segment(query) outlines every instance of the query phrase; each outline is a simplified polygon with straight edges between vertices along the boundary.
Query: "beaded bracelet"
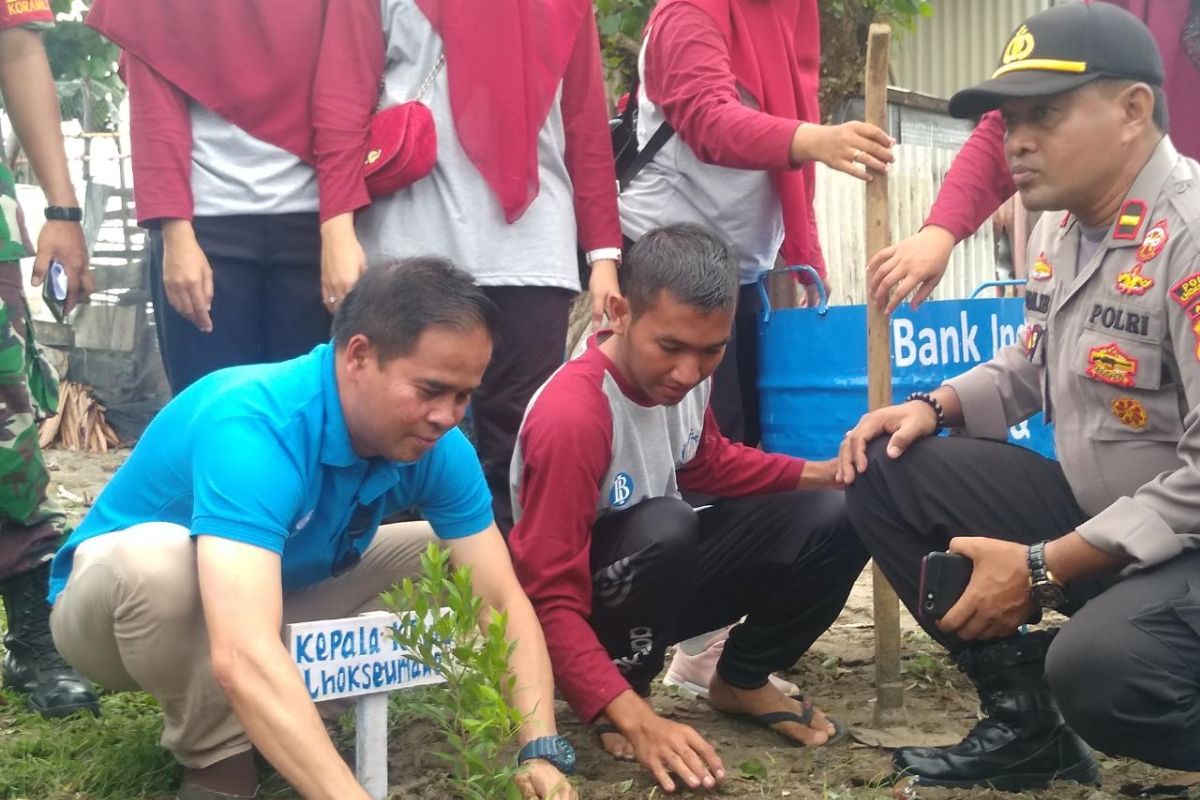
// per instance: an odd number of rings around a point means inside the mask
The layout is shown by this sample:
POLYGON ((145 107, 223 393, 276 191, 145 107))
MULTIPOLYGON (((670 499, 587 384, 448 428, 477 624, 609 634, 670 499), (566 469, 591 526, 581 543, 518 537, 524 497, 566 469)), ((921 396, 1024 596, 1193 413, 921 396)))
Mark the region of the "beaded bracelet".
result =
POLYGON ((919 401, 926 403, 935 411, 936 417, 936 427, 933 433, 935 436, 946 429, 946 422, 943 408, 940 402, 930 394, 925 392, 912 392, 906 398, 906 402, 919 401))

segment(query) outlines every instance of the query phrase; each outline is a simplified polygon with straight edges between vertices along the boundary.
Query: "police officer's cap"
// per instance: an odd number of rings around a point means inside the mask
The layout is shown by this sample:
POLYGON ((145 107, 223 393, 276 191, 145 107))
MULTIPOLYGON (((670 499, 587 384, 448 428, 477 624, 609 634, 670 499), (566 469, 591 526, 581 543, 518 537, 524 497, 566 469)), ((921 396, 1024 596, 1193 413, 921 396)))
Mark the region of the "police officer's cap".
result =
POLYGON ((1164 72, 1163 63, 1156 44, 1146 26, 1129 12, 1108 3, 1071 3, 1053 7, 1026 20, 1013 34, 991 79, 954 94, 949 103, 950 114, 955 117, 972 117, 997 108, 1007 99, 1046 96, 1075 89, 1100 78, 1112 78, 1138 81, 1161 87, 1164 72))

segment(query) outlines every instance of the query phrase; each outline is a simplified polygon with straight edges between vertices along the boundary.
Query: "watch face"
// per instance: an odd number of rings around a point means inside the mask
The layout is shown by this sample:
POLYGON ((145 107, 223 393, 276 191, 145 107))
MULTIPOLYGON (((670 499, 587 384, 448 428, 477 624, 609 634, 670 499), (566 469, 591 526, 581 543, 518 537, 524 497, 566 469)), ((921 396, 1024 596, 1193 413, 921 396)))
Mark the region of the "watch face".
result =
POLYGON ((1048 581, 1035 584, 1030 589, 1031 598, 1040 608, 1058 609, 1065 603, 1066 597, 1062 588, 1054 583, 1048 581))
POLYGON ((569 773, 573 770, 576 763, 576 753, 573 747, 566 738, 560 736, 557 740, 556 745, 557 753, 556 764, 562 772, 569 773))

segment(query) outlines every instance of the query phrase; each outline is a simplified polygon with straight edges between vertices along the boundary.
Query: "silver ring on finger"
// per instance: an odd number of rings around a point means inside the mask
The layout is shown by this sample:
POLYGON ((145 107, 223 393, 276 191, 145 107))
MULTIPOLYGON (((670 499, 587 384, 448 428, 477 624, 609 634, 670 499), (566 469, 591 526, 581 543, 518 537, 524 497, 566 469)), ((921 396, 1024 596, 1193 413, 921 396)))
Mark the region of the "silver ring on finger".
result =
POLYGON ((862 150, 857 148, 856 148, 853 155, 852 159, 851 159, 853 163, 858 164, 860 157, 862 154, 862 150))

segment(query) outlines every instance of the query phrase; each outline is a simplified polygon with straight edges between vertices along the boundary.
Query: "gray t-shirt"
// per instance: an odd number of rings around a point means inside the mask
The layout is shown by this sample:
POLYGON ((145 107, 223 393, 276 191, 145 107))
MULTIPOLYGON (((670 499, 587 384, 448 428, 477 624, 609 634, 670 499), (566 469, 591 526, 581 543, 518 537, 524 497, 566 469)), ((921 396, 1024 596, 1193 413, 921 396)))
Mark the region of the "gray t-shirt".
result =
MULTIPOLYGON (((539 192, 521 217, 509 225, 497 198, 468 157, 458 139, 450 107, 447 68, 440 69, 421 101, 431 109, 437 132, 438 159, 431 174, 407 188, 377 200, 359 214, 355 225, 370 266, 395 258, 440 254, 472 274, 478 284, 486 286, 544 286, 579 291, 573 188, 565 163, 565 137, 561 107, 561 88, 538 137, 539 192)), ((383 108, 412 100, 442 54, 442 40, 413 0, 380 0, 386 49, 383 108)))
POLYGON ((1077 263, 1077 272, 1082 273, 1090 263, 1101 251, 1109 231, 1109 227, 1089 228, 1081 224, 1079 248, 1077 263))
MULTIPOLYGON (((740 267, 740 283, 753 283, 761 273, 773 267, 784 238, 784 226, 780 199, 768 171, 727 168, 701 161, 678 134, 672 136, 650 162, 637 175, 619 197, 620 218, 624 234, 635 241, 652 228, 672 223, 693 222, 718 232, 728 241, 740 267)), ((662 112, 646 95, 644 78, 645 45, 638 65, 642 76, 638 99, 638 148, 644 147, 664 120, 662 112)), ((743 91, 743 103, 750 107, 757 107, 752 97, 743 91)))
POLYGON ((319 203, 316 175, 313 168, 291 153, 254 137, 200 104, 191 101, 190 112, 192 132, 192 165, 191 180, 195 216, 217 216, 243 214, 258 215, 318 211, 319 203))

